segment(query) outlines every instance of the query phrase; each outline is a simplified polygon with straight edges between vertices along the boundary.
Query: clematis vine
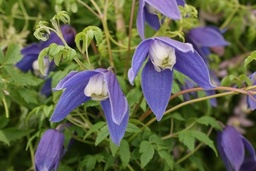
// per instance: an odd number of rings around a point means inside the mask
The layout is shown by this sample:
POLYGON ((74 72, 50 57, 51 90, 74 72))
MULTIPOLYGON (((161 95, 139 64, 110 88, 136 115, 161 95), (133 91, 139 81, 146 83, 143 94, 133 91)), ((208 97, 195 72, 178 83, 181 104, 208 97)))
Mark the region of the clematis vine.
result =
MULTIPOLYGON (((41 41, 38 43, 34 43, 26 47, 21 50, 23 57, 16 65, 16 67, 17 67, 24 72, 32 71, 36 75, 41 77, 38 64, 38 56, 41 51, 42 50, 47 47, 52 43, 55 43, 59 45, 64 45, 60 38, 53 32, 51 32, 48 39, 45 41, 41 41)), ((64 25, 60 27, 64 38, 68 45, 71 46, 74 44, 74 40, 76 32, 74 28, 68 25, 64 25)), ((41 90, 41 93, 47 96, 51 95, 51 79, 46 79, 46 81, 41 90)), ((44 70, 47 75, 55 68, 55 66, 54 62, 50 62, 47 57, 44 60, 44 70)))
POLYGON ((197 52, 201 55, 206 63, 208 63, 208 56, 211 52, 211 50, 220 56, 221 56, 224 54, 224 50, 223 46, 228 46, 230 43, 226 41, 217 27, 213 27, 207 26, 205 27, 198 27, 190 30, 186 36, 186 41, 192 44, 197 52))
POLYGON ((64 90, 57 104, 52 116, 50 120, 53 122, 57 122, 63 120, 72 110, 88 100, 100 101, 104 112, 110 134, 110 137, 115 144, 119 145, 121 140, 123 137, 128 123, 129 111, 128 103, 124 95, 121 90, 116 77, 112 71, 100 68, 95 70, 88 70, 80 72, 76 72, 72 71, 58 83, 54 90, 64 90))
POLYGON ((35 170, 38 171, 50 171, 52 170, 57 171, 59 163, 64 153, 64 138, 65 140, 63 133, 55 129, 49 129, 42 136, 37 148, 35 155, 35 170))
MULTIPOLYGON (((254 94, 255 95, 247 96, 248 109, 249 107, 251 110, 255 110, 256 108, 256 95, 254 94)), ((252 81, 252 85, 256 85, 256 72, 255 72, 249 76, 250 80, 252 81)))
POLYGON ((249 171, 245 169, 247 168, 255 168, 256 166, 256 158, 255 151, 253 147, 249 141, 238 132, 236 131, 234 127, 230 126, 227 126, 223 131, 218 133, 217 138, 217 144, 218 150, 222 159, 225 164, 227 171, 249 171), (245 155, 245 149, 248 150, 248 156, 245 155))
POLYGON ((192 45, 188 43, 182 43, 172 39, 165 37, 156 37, 143 40, 139 45, 136 50, 133 57, 132 62, 132 67, 129 69, 128 74, 129 82, 133 85, 134 80, 144 62, 147 61, 145 66, 142 71, 142 79, 141 77, 142 90, 146 100, 149 106, 155 115, 158 121, 162 118, 163 114, 166 109, 171 93, 173 78, 173 69, 178 71, 187 76, 203 88, 209 90, 215 87, 210 83, 210 78, 208 69, 205 63, 200 55, 194 50, 192 45))
POLYGON ((151 0, 140 0, 139 3, 139 7, 137 17, 137 27, 139 34, 142 39, 144 39, 144 28, 145 20, 153 29, 157 30, 160 28, 161 22, 159 19, 157 14, 160 13, 169 18, 176 20, 181 19, 181 15, 179 11, 178 5, 184 6, 185 5, 185 1, 181 0, 163 0, 159 1, 151 0))

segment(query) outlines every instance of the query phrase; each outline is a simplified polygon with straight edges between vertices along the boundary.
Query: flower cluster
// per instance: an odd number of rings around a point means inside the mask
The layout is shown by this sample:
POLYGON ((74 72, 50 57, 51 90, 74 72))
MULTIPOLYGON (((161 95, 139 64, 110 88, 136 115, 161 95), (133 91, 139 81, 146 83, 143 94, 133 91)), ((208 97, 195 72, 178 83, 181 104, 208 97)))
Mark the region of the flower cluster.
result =
MULTIPOLYGON (((29 45, 21 50, 23 57, 16 65, 21 71, 26 72, 31 71, 35 73, 35 75, 41 76, 40 75, 40 73, 38 63, 38 56, 41 51, 45 48, 49 46, 50 44, 55 43, 59 45, 64 45, 64 44, 60 38, 58 37, 56 33, 52 32, 51 32, 48 39, 45 41, 41 41, 38 43, 34 43, 30 45, 29 45)), ((68 45, 72 46, 74 44, 74 40, 76 32, 74 28, 68 25, 64 25, 60 27, 64 38, 68 45)), ((45 83, 41 89, 41 93, 46 96, 49 96, 51 93, 51 79, 46 79, 45 83)), ((55 66, 54 62, 50 62, 48 58, 45 58, 44 63, 44 70, 47 75, 55 68, 55 66)))

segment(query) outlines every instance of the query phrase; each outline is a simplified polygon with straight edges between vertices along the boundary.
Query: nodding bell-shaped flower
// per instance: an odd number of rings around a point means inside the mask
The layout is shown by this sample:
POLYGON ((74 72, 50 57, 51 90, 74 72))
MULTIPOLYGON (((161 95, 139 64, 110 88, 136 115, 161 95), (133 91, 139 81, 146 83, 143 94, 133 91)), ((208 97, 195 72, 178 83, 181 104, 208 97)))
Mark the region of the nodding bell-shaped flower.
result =
POLYGON ((35 155, 35 170, 38 171, 57 171, 60 160, 63 155, 64 149, 64 136, 62 133, 55 129, 49 129, 42 136, 37 148, 35 155))
POLYGON ((256 158, 255 151, 253 147, 249 141, 238 132, 236 131, 234 127, 230 126, 227 126, 223 131, 218 133, 217 138, 217 144, 218 150, 223 161, 224 161, 227 171, 241 171, 241 170, 245 171, 245 168, 248 168, 248 166, 253 166, 255 169, 256 163, 256 158), (245 149, 249 150, 248 151, 248 156, 245 155, 245 149))
POLYGON ((202 56, 206 63, 208 63, 208 56, 211 52, 211 50, 220 56, 222 56, 224 53, 224 46, 228 46, 230 43, 225 40, 220 31, 217 27, 210 26, 207 26, 203 27, 198 27, 190 30, 186 36, 186 40, 187 42, 192 44, 196 51, 202 56))
POLYGON ((210 78, 208 69, 205 63, 202 58, 193 48, 191 44, 187 43, 182 43, 171 39, 166 37, 156 37, 143 40, 139 45, 136 50, 133 57, 132 62, 132 66, 128 72, 128 77, 131 84, 133 85, 134 80, 144 62, 144 61, 148 61, 142 71, 142 76, 141 80, 142 84, 142 90, 146 100, 149 106, 155 115, 158 121, 162 118, 163 114, 166 109, 171 93, 173 77, 173 69, 177 70, 190 78, 200 86, 206 89, 211 89, 215 87, 210 83, 210 78))
POLYGON ((185 5, 185 1, 183 0, 163 0, 159 1, 153 0, 140 0, 139 2, 139 6, 137 18, 137 27, 139 34, 142 39, 144 39, 144 30, 145 20, 153 29, 157 30, 160 28, 161 22, 158 17, 158 13, 160 13, 168 18, 176 20, 181 19, 181 16, 179 10, 178 5, 184 6, 185 5))
POLYGON ((63 120, 72 110, 88 100, 93 100, 100 101, 103 109, 112 141, 118 146, 124 135, 128 121, 129 114, 128 103, 124 95, 121 90, 116 77, 112 71, 104 69, 97 69, 95 70, 88 70, 80 72, 71 72, 59 82, 54 90, 64 90, 64 91, 60 98, 52 116, 50 120, 53 122, 57 122, 63 120))
MULTIPOLYGON (((256 95, 255 94, 253 95, 247 96, 248 109, 249 107, 251 110, 255 110, 256 108, 256 95)), ((250 80, 252 81, 252 85, 256 85, 256 72, 255 72, 249 76, 250 80)), ((254 91, 255 93, 255 90, 254 91)))
MULTIPOLYGON (((41 75, 39 71, 38 60, 38 56, 41 51, 42 50, 47 47, 52 43, 55 43, 59 45, 64 45, 60 38, 53 32, 51 32, 48 39, 45 41, 41 41, 38 43, 34 43, 30 45, 29 45, 21 50, 23 57, 16 65, 21 71, 26 72, 31 71, 35 73, 35 75, 39 76, 41 75)), ((70 46, 74 45, 74 40, 76 32, 74 28, 68 25, 62 25, 61 28, 62 33, 65 40, 68 44, 70 46)), ((51 79, 47 79, 41 90, 41 93, 47 96, 51 95, 51 79)), ((49 62, 48 58, 45 58, 45 63, 44 61, 45 67, 45 73, 48 74, 55 68, 54 62, 49 62)))

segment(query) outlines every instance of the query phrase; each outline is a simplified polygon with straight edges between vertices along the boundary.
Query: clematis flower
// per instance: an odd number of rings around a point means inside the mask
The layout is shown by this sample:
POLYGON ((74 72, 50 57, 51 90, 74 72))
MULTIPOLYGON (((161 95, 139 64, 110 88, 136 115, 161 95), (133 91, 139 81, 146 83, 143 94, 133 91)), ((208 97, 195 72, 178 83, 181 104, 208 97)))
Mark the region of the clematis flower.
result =
MULTIPOLYGON (((38 43, 34 43, 26 47, 21 50, 23 57, 16 65, 19 69, 25 72, 31 71, 35 73, 35 75, 40 76, 40 73, 38 63, 38 56, 41 51, 42 50, 47 47, 52 43, 55 43, 59 45, 63 45, 63 43, 59 37, 53 32, 51 32, 50 36, 49 34, 49 39, 45 41, 41 41, 38 43)), ((68 44, 68 45, 72 46, 74 44, 74 40, 76 32, 74 28, 68 25, 64 25, 60 27, 64 38, 68 44)), ((47 57, 46 59, 45 57, 44 64, 44 69, 46 74, 49 74, 55 67, 54 62, 50 62, 47 57)), ((46 83, 43 87, 41 91, 41 93, 47 96, 51 95, 51 79, 47 79, 46 83)))
POLYGON ((128 76, 129 80, 132 85, 136 76, 144 61, 148 61, 142 71, 142 90, 146 100, 149 106, 155 115, 158 121, 162 118, 163 114, 166 109, 171 93, 173 77, 173 69, 178 71, 187 76, 199 85, 205 89, 212 89, 214 86, 210 82, 210 78, 208 69, 205 63, 201 57, 193 48, 191 44, 187 43, 182 43, 171 39, 166 37, 157 37, 153 38, 146 39, 140 43, 135 52, 132 61, 132 66, 128 72, 128 76))
POLYGON ((55 129, 49 129, 42 136, 37 148, 35 155, 35 170, 38 171, 50 171, 52 170, 57 171, 60 160, 63 155, 64 149, 64 134, 55 129))
POLYGON ((220 56, 221 56, 224 54, 224 50, 223 46, 225 46, 229 45, 229 41, 228 43, 223 37, 221 33, 217 27, 213 27, 208 26, 204 27, 198 27, 191 30, 190 30, 186 36, 186 41, 192 44, 197 52, 202 56, 206 63, 208 63, 208 56, 211 52, 211 50, 213 51, 220 56))
POLYGON ((64 91, 60 98, 52 116, 50 120, 53 122, 57 122, 63 120, 72 110, 88 100, 100 101, 105 115, 108 127, 110 133, 110 137, 115 144, 119 145, 120 142, 124 135, 125 131, 128 121, 129 114, 128 103, 120 88, 115 75, 111 71, 104 69, 97 69, 95 70, 89 70, 80 72, 76 72, 72 71, 58 83, 54 90, 60 90, 64 89, 64 91))
MULTIPOLYGON (((252 96, 247 96, 247 100, 248 106, 251 110, 255 110, 256 108, 256 95, 250 95, 252 96)), ((256 72, 253 73, 253 74, 249 76, 250 80, 252 81, 252 85, 256 85, 256 72)))
POLYGON ((163 0, 159 1, 151 0, 140 0, 139 3, 139 7, 137 17, 137 27, 139 34, 142 39, 144 39, 144 28, 145 20, 153 29, 158 30, 160 27, 161 22, 159 20, 157 13, 159 12, 165 16, 172 19, 176 20, 181 19, 181 16, 179 10, 178 5, 184 6, 185 5, 185 1, 181 0, 163 0))
POLYGON ((255 165, 256 158, 255 151, 253 147, 248 140, 235 130, 235 128, 231 126, 227 126, 223 131, 218 133, 217 138, 217 144, 218 150, 223 161, 224 161, 227 171, 233 171, 233 170, 237 171, 244 170, 241 168, 245 168, 251 165, 255 165), (245 156, 245 149, 247 149, 249 153, 249 156, 245 156))

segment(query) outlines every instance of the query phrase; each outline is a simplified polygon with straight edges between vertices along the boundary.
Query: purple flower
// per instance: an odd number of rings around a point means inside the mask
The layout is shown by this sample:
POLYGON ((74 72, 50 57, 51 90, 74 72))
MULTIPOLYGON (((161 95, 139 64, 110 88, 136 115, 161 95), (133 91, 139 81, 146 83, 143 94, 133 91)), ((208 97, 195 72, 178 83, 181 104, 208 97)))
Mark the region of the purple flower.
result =
MULTIPOLYGON (((59 37, 53 32, 51 32, 50 36, 49 34, 49 39, 45 41, 41 41, 38 43, 34 43, 26 47, 21 50, 23 57, 16 65, 19 69, 25 72, 32 71, 37 75, 40 75, 38 64, 38 56, 41 51, 42 50, 47 47, 52 43, 55 43, 59 45, 63 45, 63 43, 59 37)), ((75 29, 68 25, 64 25, 60 27, 63 34, 64 38, 68 44, 68 45, 72 46, 74 44, 74 40, 76 32, 75 29)), ((41 91, 41 93, 47 96, 51 95, 51 80, 47 78, 47 85, 44 85, 41 91)), ((55 68, 54 62, 50 62, 46 57, 44 62, 45 68, 45 73, 47 74, 55 68)))
POLYGON ((155 115, 158 121, 162 118, 164 112, 168 104, 171 93, 173 77, 173 69, 174 69, 184 74, 197 83, 197 84, 205 89, 211 89, 214 87, 210 82, 210 78, 208 69, 205 63, 201 57, 193 48, 191 44, 187 43, 182 43, 171 39, 166 37, 158 37, 154 38, 146 39, 140 43, 135 52, 133 58, 132 62, 132 66, 129 70, 128 75, 130 83, 133 84, 135 78, 137 74, 143 63, 147 60, 147 62, 142 72, 142 90, 146 100, 149 106, 155 115))
MULTIPOLYGON (((250 95, 252 96, 247 96, 247 100, 248 106, 251 110, 255 110, 256 108, 256 95, 250 95)), ((250 80, 252 81, 252 85, 256 85, 256 72, 255 72, 249 76, 250 80)))
POLYGON ((35 155, 35 167, 36 171, 50 171, 52 170, 57 171, 57 170, 59 163, 64 151, 64 136, 62 133, 55 129, 50 129, 46 131, 43 136, 42 136, 37 148, 35 155))
POLYGON ((159 1, 153 0, 140 0, 139 3, 139 7, 137 17, 137 27, 139 34, 143 40, 144 38, 144 28, 145 20, 153 29, 158 30, 160 27, 161 22, 160 22, 158 17, 157 14, 159 12, 165 16, 172 19, 176 20, 181 19, 181 16, 179 10, 178 5, 180 5, 184 6, 185 2, 182 0, 163 0, 159 1))
POLYGON ((254 162, 255 165, 256 158, 255 151, 253 147, 248 140, 235 130, 235 128, 231 126, 227 126, 223 131, 218 133, 217 138, 217 145, 220 155, 224 162, 226 167, 227 171, 231 171, 235 170, 236 171, 240 171, 241 166, 246 167, 251 164, 247 163, 248 159, 249 160, 254 162), (245 149, 247 149, 249 153, 250 156, 246 158, 245 155, 245 149))
POLYGON ((85 102, 89 100, 101 101, 101 105, 104 111, 110 134, 110 137, 115 144, 119 145, 120 142, 124 135, 125 131, 128 121, 129 114, 128 103, 120 88, 115 75, 111 71, 104 69, 98 69, 94 70, 90 70, 79 72, 71 72, 58 83, 55 90, 60 90, 65 89, 58 103, 50 120, 53 122, 58 122, 65 118, 72 110, 80 105, 85 102))
POLYGON ((198 27, 193 29, 189 31, 186 37, 186 41, 192 44, 197 52, 202 56, 206 63, 208 63, 208 59, 207 57, 210 53, 210 47, 216 53, 221 56, 224 52, 224 50, 222 46, 226 46, 230 43, 225 40, 217 27, 211 27, 207 26, 205 27, 198 27))

